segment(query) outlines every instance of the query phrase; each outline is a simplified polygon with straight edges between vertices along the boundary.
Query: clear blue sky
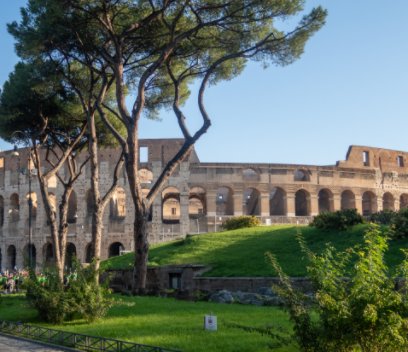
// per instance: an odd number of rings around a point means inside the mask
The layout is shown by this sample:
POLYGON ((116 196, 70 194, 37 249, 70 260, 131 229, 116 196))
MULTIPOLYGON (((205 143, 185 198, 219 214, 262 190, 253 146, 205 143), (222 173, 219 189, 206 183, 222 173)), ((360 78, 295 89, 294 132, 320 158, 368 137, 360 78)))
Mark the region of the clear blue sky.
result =
MULTIPOLYGON (((257 65, 250 65, 238 79, 209 88, 206 100, 213 124, 209 131, 197 144, 197 151, 202 161, 294 163, 325 165, 344 159, 348 146, 354 144, 374 146, 408 151, 407 127, 408 123, 408 0, 311 0, 306 0, 306 8, 320 4, 329 10, 326 26, 310 40, 302 58, 293 65, 283 68, 270 67, 265 70, 257 65)), ((5 24, 19 18, 19 7, 25 4, 24 0, 3 1, 1 2, 0 25, 0 85, 6 80, 17 59, 14 53, 12 38, 6 32, 5 24)), ((141 138, 180 137, 173 115, 163 112, 161 122, 143 121, 141 138)), ((199 117, 194 98, 185 107, 186 115, 194 119, 199 117)), ((0 148, 7 149, 11 147, 0 141, 0 148)))

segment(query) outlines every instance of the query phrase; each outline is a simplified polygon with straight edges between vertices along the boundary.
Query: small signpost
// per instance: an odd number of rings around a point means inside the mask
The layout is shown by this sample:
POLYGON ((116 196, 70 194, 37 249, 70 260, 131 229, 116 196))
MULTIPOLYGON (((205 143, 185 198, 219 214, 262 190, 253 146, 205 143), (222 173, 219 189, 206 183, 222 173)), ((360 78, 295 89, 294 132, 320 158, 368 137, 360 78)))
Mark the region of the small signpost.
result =
POLYGON ((217 318, 218 317, 211 314, 209 315, 205 315, 204 318, 204 329, 210 331, 217 331, 217 318))

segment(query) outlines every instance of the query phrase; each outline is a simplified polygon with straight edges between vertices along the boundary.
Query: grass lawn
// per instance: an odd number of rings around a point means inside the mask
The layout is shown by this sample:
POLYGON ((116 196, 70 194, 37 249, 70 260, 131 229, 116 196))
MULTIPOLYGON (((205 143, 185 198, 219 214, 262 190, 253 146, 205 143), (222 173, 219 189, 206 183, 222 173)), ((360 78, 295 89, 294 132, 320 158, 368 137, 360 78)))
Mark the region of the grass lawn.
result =
POLYGON ((285 312, 281 309, 274 307, 261 307, 237 305, 230 305, 201 302, 193 302, 179 301, 168 298, 144 297, 129 297, 113 295, 116 303, 109 311, 108 316, 99 322, 88 324, 83 321, 73 321, 62 325, 52 326, 37 322, 35 311, 28 306, 24 296, 9 295, 3 296, 0 305, 0 320, 22 321, 62 330, 131 341, 139 343, 177 349, 186 352, 207 352, 211 351, 234 352, 256 352, 271 351, 281 352, 285 351, 292 352, 298 351, 295 345, 271 349, 269 345, 274 342, 271 338, 255 333, 251 333, 228 325, 232 323, 248 326, 263 327, 267 325, 272 325, 288 336, 291 330, 291 325, 285 312), (218 332, 203 331, 203 315, 211 313, 218 316, 218 332))
MULTIPOLYGON (((264 253, 270 251, 276 255, 285 272, 290 276, 297 277, 306 275, 306 260, 301 252, 295 237, 297 230, 297 226, 280 226, 260 227, 190 236, 182 240, 152 246, 149 255, 149 265, 188 264, 206 264, 213 268, 204 276, 274 276, 275 274, 270 266, 265 260, 264 253)), ((356 226, 344 232, 334 231, 325 231, 310 227, 304 227, 300 228, 310 248, 316 252, 321 252, 328 242, 341 250, 362 242, 364 232, 368 226, 364 224, 356 226)), ((399 248, 408 248, 408 239, 390 241, 390 249, 386 256, 387 263, 393 267, 404 258, 399 248)), ((134 253, 109 259, 103 263, 105 268, 122 269, 133 267, 134 253)))

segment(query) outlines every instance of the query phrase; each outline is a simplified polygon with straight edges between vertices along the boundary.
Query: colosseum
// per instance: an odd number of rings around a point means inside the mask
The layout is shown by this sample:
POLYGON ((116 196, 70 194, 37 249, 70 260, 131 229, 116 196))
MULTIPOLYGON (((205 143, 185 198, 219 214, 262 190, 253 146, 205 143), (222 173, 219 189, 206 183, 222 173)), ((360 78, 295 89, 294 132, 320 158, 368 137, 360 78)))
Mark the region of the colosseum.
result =
MULTIPOLYGON (((194 151, 179 167, 152 206, 149 230, 151 243, 166 241, 190 234, 196 234, 217 231, 227 217, 245 214, 258 216, 265 225, 286 223, 307 224, 315 215, 325 211, 354 208, 365 216, 383 209, 397 210, 408 205, 408 153, 364 146, 349 146, 345 160, 326 166, 261 163, 202 163, 194 151)), ((8 150, 0 153, 0 270, 24 267, 29 252, 37 267, 52 260, 53 253, 50 234, 42 205, 37 179, 32 175, 31 195, 32 203, 31 222, 28 215, 29 183, 29 149, 21 148, 18 154, 8 150), (30 222, 32 238, 31 246, 28 245, 30 222)), ((90 188, 90 171, 88 167, 78 181, 69 201, 68 218, 69 225, 67 253, 68 261, 74 254, 82 262, 90 262, 91 223, 90 188)), ((126 177, 121 177, 119 188, 105 213, 104 221, 103 258, 117 255, 132 250, 132 232, 133 212, 126 177)), ((140 144, 140 172, 143 188, 147 190, 160 172, 163 166, 175 153, 183 142, 179 139, 161 139, 157 140, 142 140, 140 144)), ((100 152, 101 187, 106 189, 110 183, 111 171, 118 157, 118 151, 110 149, 100 152)), ((56 179, 50 181, 49 186, 55 200, 62 194, 56 179)))

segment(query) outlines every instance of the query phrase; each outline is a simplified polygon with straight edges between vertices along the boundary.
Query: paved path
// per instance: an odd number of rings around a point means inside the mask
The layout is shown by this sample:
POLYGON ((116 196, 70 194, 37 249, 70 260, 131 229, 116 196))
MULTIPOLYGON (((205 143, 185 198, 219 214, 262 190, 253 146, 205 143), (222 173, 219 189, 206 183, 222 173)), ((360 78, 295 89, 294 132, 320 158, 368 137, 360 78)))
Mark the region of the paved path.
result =
POLYGON ((23 340, 15 338, 5 336, 0 334, 0 352, 60 352, 64 350, 60 349, 30 342, 23 340))

